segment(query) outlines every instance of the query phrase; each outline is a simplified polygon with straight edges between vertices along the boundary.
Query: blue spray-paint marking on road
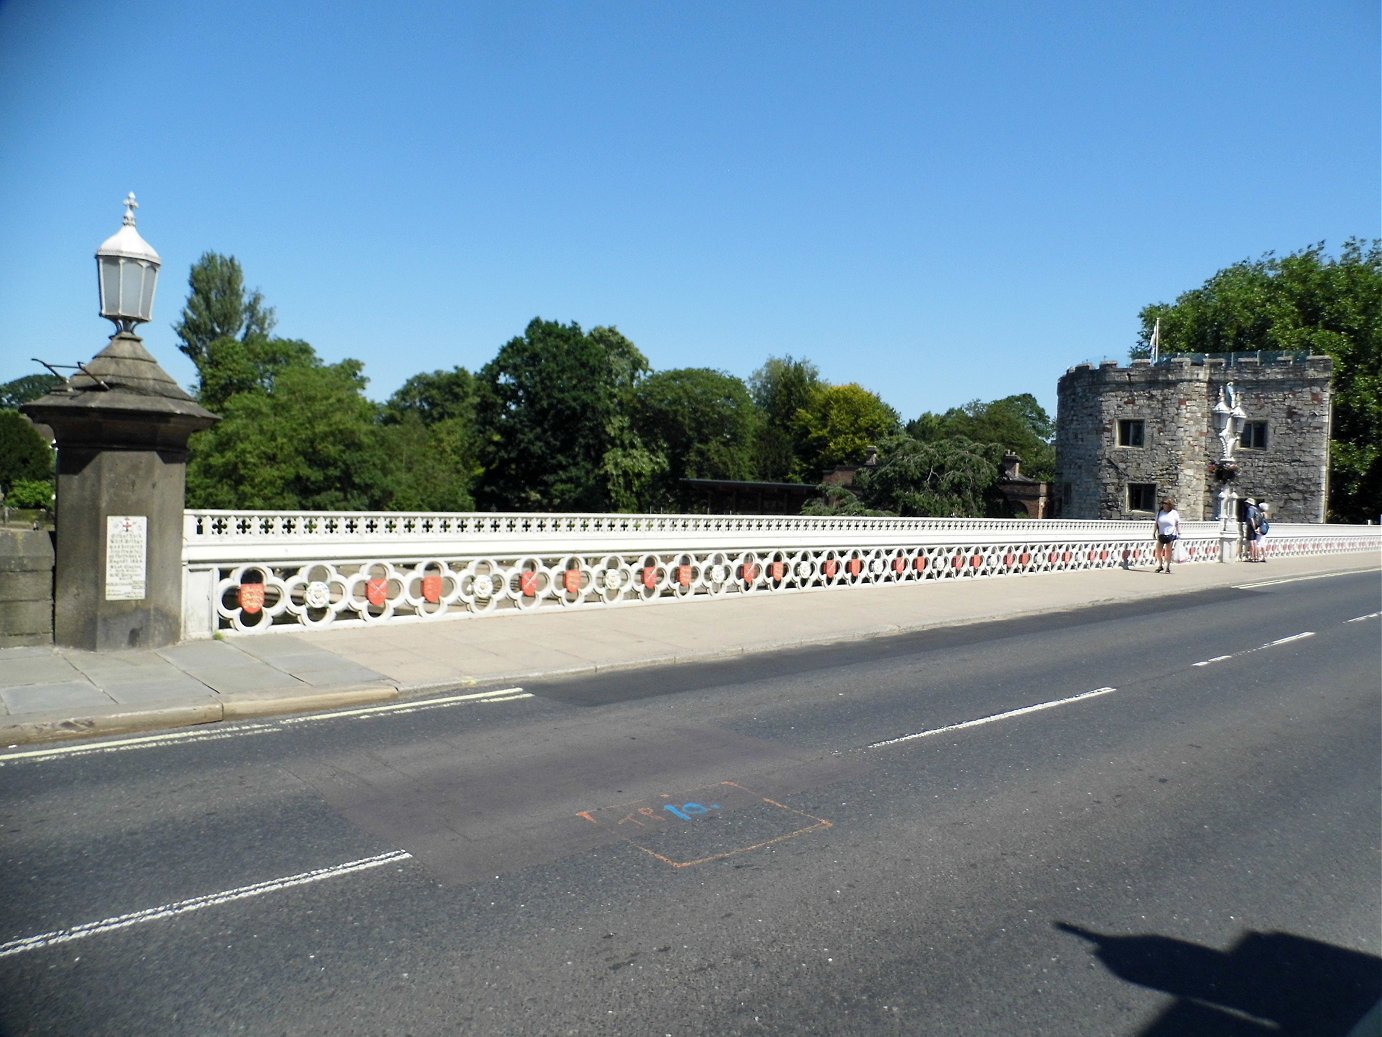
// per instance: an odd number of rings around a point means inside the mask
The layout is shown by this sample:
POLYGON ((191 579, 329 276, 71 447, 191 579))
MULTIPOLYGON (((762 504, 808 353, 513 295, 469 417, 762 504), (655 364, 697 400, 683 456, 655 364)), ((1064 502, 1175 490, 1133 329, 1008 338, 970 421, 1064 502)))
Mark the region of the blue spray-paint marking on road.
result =
POLYGON ((694 817, 708 815, 711 811, 722 809, 721 804, 715 803, 708 806, 692 802, 688 802, 679 807, 670 804, 664 805, 664 809, 680 819, 690 821, 694 817))

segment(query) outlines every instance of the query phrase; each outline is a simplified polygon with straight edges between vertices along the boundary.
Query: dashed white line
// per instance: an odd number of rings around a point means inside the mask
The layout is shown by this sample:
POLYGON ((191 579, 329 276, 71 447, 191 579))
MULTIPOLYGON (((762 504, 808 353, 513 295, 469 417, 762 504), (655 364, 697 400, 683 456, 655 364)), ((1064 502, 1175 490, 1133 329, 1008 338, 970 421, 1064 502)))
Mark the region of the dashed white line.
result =
POLYGON ((1194 663, 1194 667, 1205 667, 1220 662, 1238 658, 1274 647, 1309 638, 1315 636, 1315 631, 1306 631, 1270 642, 1257 647, 1239 652, 1214 657, 1194 663))
POLYGON ((1346 621, 1346 623, 1355 623, 1377 618, 1382 617, 1382 612, 1376 612, 1356 617, 1355 617, 1346 621))
POLYGON ((1117 690, 1112 687, 1105 687, 1069 697, 1027 706, 990 716, 906 735, 869 744, 866 748, 872 749, 890 746, 921 738, 984 725, 1109 694, 1117 690))
POLYGON ((14 939, 0 945, 0 958, 7 957, 123 929, 290 888, 319 882, 411 859, 412 855, 405 851, 390 851, 375 856, 188 899, 72 927, 14 939))

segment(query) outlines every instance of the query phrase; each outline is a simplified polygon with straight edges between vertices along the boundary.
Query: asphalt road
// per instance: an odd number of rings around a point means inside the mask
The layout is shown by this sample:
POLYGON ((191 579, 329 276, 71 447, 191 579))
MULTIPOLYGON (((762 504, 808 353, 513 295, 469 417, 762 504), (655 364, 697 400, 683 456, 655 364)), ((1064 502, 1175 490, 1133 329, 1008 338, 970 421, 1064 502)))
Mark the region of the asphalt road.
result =
POLYGON ((0 1034, 985 1034, 1343 1034, 1381 996, 1382 660, 1376 575, 1320 578, 736 660, 505 689, 478 689, 395 707, 0 753, 0 1034))

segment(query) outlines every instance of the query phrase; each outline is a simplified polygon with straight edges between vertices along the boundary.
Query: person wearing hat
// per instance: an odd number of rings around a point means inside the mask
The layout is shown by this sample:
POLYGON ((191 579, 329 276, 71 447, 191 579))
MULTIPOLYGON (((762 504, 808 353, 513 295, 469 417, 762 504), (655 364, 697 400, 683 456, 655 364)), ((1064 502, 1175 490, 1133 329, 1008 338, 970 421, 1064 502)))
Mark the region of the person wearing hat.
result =
POLYGON ((1245 501, 1246 509, 1244 517, 1248 556, 1247 561, 1252 562, 1260 561, 1261 541, 1259 529, 1261 521, 1261 512, 1254 497, 1247 497, 1245 501))

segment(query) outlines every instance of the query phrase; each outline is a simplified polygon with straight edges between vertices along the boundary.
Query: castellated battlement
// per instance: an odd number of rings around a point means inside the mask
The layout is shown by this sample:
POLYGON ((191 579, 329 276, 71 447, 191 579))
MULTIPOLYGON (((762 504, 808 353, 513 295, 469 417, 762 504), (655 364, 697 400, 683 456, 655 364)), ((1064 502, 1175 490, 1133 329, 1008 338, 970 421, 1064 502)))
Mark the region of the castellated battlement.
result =
POLYGON ((1279 521, 1322 522, 1325 514, 1333 364, 1328 357, 1299 354, 1252 353, 1172 356, 1158 361, 1083 363, 1070 368, 1058 383, 1056 490, 1060 516, 1074 518, 1151 518, 1161 497, 1171 496, 1186 520, 1213 519, 1218 487, 1206 467, 1223 452, 1211 415, 1221 389, 1231 382, 1248 420, 1234 457, 1241 471, 1235 487, 1240 495, 1269 500, 1279 521))

